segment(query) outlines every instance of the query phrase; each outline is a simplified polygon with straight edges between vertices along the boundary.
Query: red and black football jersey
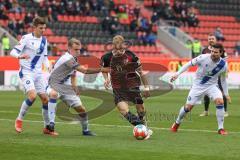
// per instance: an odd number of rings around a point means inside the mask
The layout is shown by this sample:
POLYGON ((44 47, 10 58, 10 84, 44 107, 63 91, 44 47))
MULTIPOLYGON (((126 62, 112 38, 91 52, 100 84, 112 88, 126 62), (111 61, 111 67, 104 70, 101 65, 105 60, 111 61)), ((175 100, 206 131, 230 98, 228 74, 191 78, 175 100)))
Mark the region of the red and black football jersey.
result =
POLYGON ((140 78, 136 71, 141 65, 141 64, 138 57, 132 52, 128 50, 126 50, 124 54, 120 56, 113 56, 113 53, 111 52, 107 53, 101 57, 101 65, 104 67, 110 67, 111 71, 110 71, 112 87, 115 88, 119 88, 123 89, 139 87, 141 84, 140 78))

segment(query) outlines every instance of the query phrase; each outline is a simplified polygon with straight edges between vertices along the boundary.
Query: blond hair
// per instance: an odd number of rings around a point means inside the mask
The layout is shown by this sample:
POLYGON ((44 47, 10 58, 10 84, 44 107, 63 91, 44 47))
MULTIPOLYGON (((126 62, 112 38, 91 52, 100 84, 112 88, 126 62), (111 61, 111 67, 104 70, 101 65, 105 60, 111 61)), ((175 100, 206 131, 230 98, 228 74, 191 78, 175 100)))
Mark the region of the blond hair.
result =
POLYGON ((125 41, 123 36, 119 35, 117 35, 113 37, 113 41, 112 41, 114 49, 121 49, 124 42, 125 41))
POLYGON ((72 44, 80 45, 81 45, 81 44, 80 40, 79 40, 75 38, 71 38, 68 42, 68 47, 70 47, 70 48, 74 45, 72 44))

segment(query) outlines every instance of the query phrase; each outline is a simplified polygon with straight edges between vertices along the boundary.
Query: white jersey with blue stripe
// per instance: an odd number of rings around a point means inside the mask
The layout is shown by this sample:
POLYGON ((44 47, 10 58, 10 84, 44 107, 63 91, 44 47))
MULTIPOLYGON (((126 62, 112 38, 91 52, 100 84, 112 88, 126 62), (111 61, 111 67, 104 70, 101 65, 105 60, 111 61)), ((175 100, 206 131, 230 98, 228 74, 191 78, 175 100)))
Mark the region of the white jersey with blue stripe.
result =
POLYGON ((201 55, 191 60, 191 64, 194 66, 197 65, 198 67, 198 68, 196 72, 196 77, 194 81, 193 85, 202 86, 206 86, 217 85, 218 83, 218 77, 223 73, 227 72, 227 64, 225 60, 225 59, 222 58, 217 62, 212 61, 211 56, 211 54, 203 54, 205 55, 201 55))
POLYGON ((20 55, 23 54, 28 54, 30 58, 28 59, 20 59, 20 63, 21 69, 28 70, 31 72, 42 72, 42 65, 44 60, 44 56, 47 56, 47 42, 46 38, 42 36, 39 38, 35 37, 33 33, 29 33, 29 34, 24 35, 19 42, 14 48, 20 55))

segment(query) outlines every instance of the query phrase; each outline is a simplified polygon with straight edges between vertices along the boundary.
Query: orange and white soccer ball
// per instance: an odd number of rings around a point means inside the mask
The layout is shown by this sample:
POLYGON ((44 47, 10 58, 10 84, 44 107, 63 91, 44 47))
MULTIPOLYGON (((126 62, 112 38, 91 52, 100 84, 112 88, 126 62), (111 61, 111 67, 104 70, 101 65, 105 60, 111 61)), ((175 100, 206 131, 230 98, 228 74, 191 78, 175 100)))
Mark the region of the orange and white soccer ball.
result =
POLYGON ((148 131, 147 127, 144 125, 140 124, 136 126, 135 126, 133 130, 133 134, 134 136, 137 140, 141 140, 145 139, 148 135, 149 134, 148 131))

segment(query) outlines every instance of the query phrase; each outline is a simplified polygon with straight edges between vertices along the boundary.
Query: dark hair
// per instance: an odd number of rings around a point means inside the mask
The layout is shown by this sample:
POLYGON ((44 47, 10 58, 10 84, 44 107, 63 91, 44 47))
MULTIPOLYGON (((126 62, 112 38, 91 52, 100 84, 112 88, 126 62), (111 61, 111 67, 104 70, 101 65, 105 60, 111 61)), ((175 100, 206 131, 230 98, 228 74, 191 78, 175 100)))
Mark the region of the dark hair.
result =
POLYGON ((216 39, 216 37, 213 33, 209 33, 208 36, 214 36, 216 39))
POLYGON ((217 43, 211 46, 214 48, 219 49, 222 56, 221 57, 223 57, 224 56, 225 57, 224 55, 225 51, 223 45, 219 43, 217 43))
POLYGON ((33 26, 37 27, 38 25, 42 25, 46 24, 46 20, 45 22, 44 18, 40 17, 37 17, 33 19, 33 26))

